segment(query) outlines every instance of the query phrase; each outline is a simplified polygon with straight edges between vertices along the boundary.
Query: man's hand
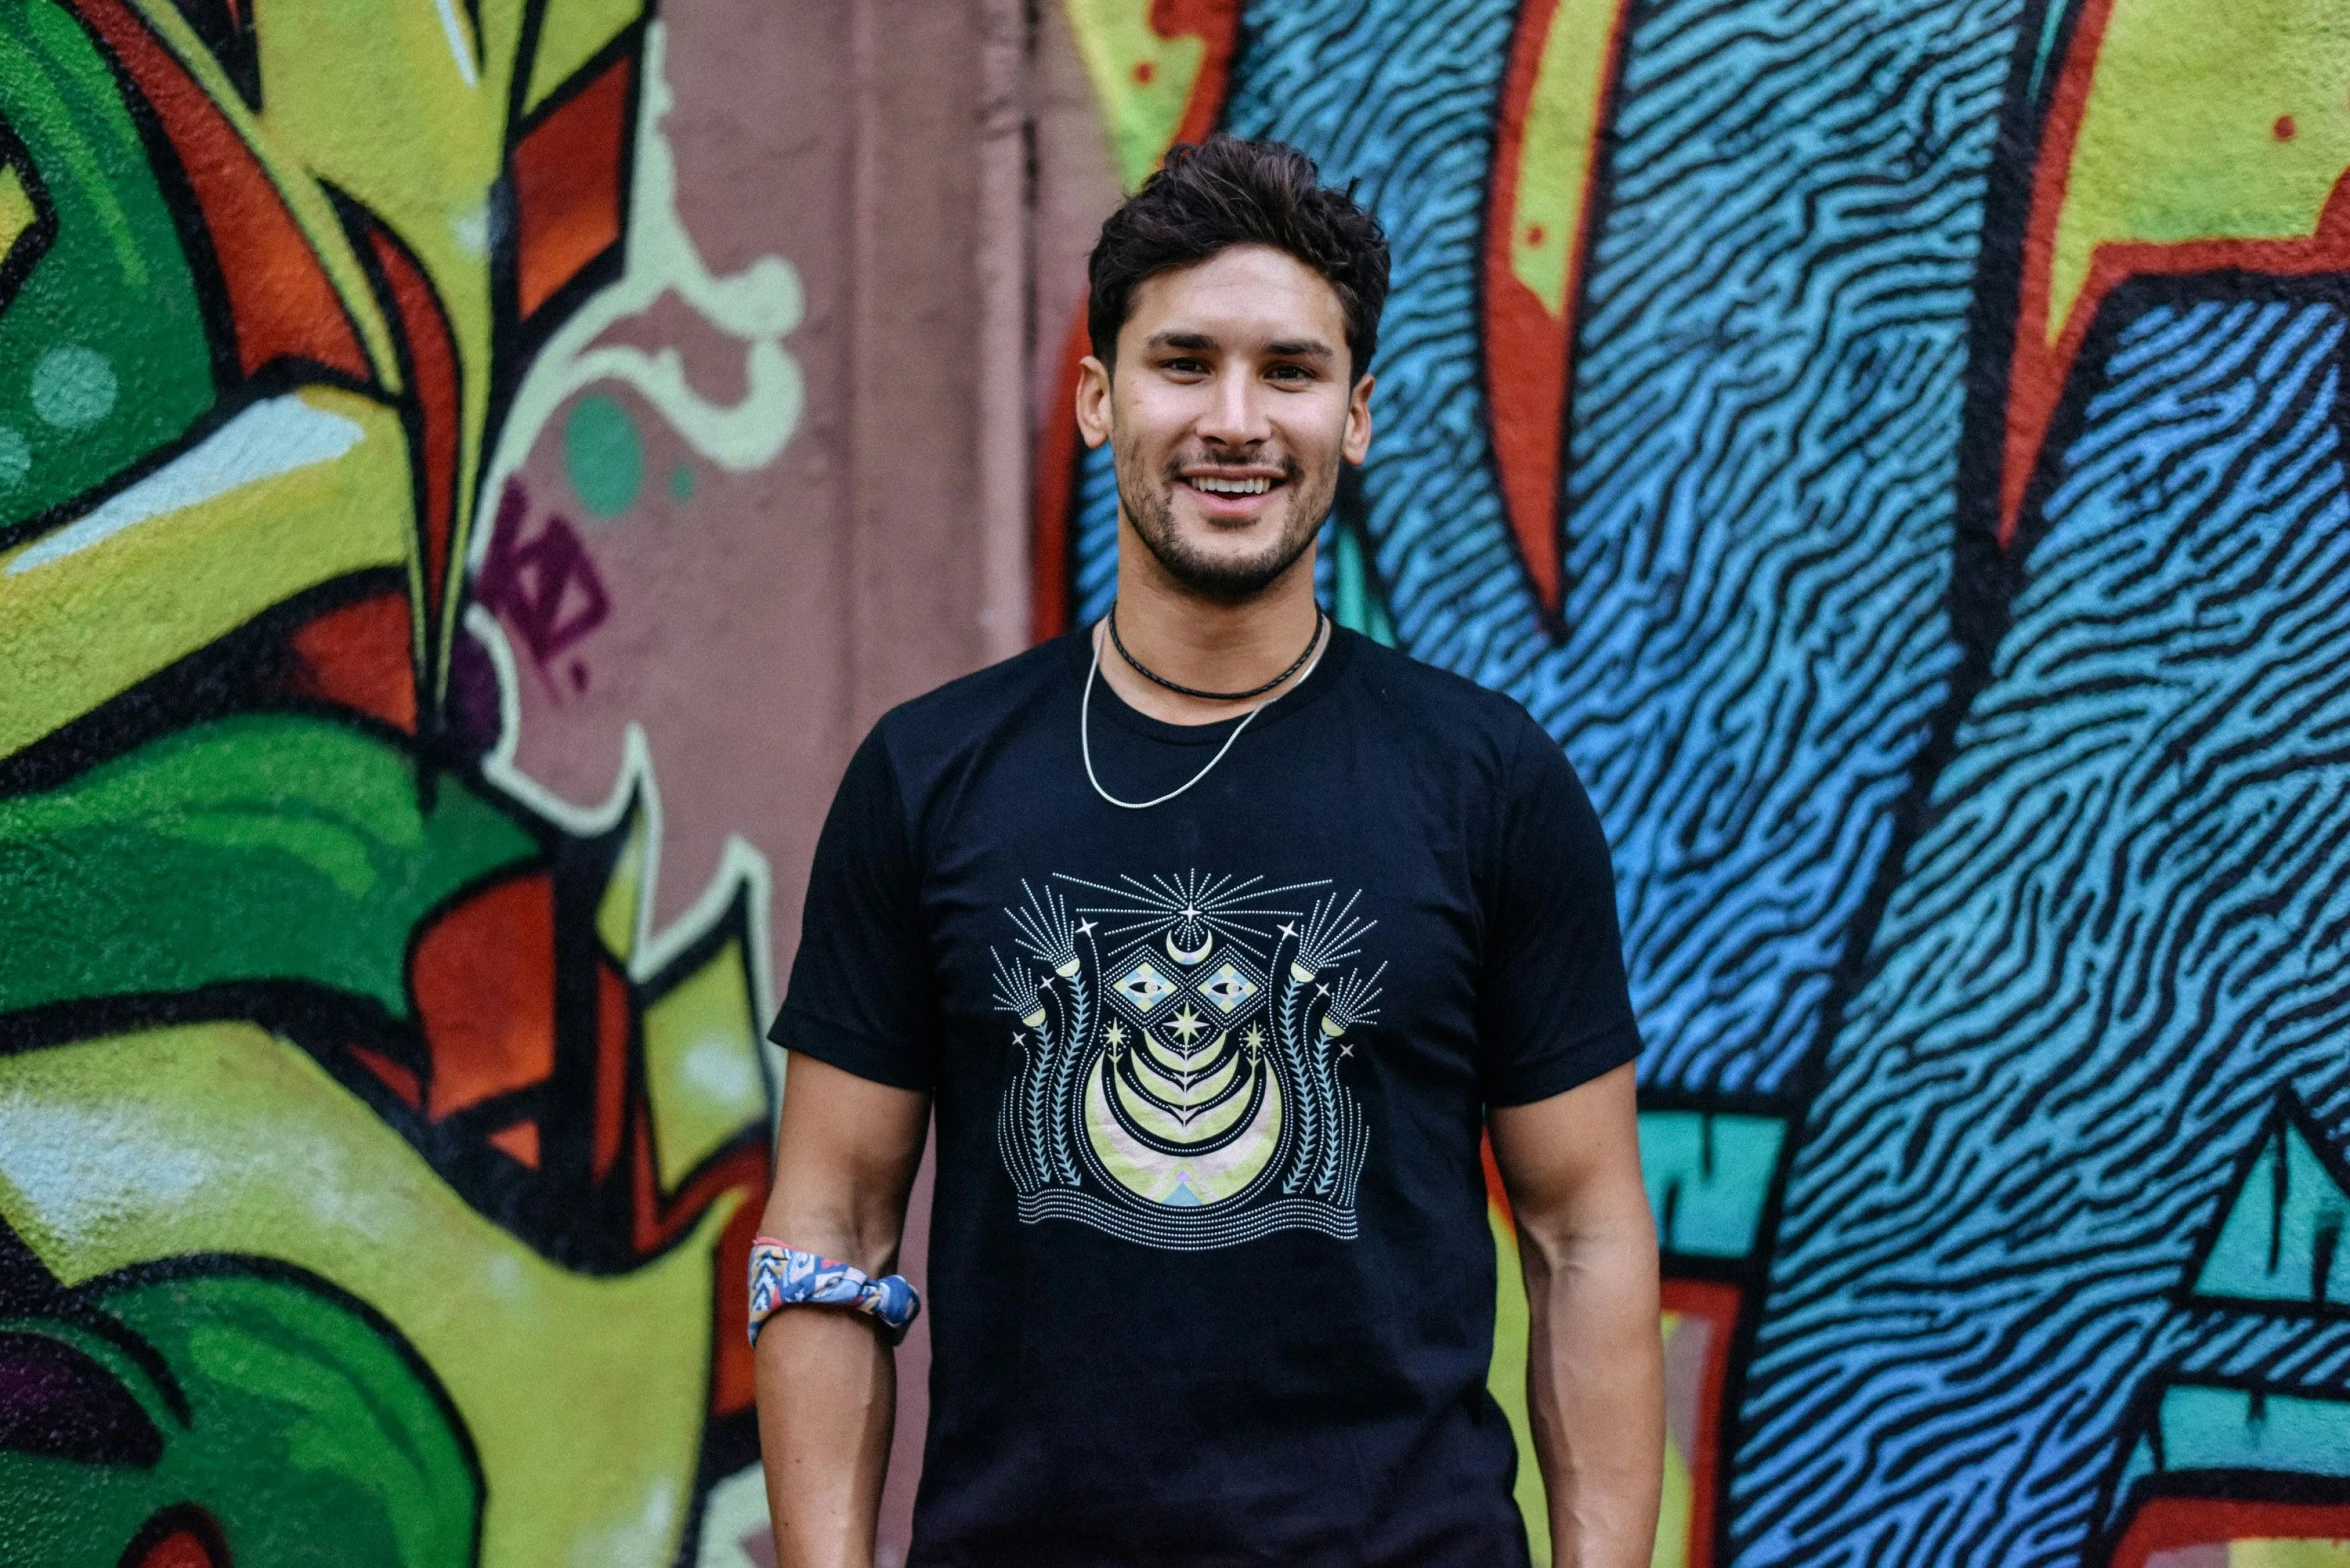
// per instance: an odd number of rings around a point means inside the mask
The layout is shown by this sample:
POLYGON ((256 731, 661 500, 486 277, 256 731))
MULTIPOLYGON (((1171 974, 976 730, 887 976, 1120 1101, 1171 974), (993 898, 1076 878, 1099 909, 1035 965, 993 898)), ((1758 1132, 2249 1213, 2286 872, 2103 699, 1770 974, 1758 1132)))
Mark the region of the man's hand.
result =
MULTIPOLYGON (((775 1313, 761 1330, 755 1354, 759 1427, 779 1568, 870 1568, 895 1412, 895 1373, 891 1351, 868 1318, 842 1309, 799 1305, 775 1313)), ((796 1052, 788 1060, 773 1187, 760 1230, 793 1247, 852 1264, 877 1279, 895 1268, 909 1191, 921 1154, 929 1110, 928 1097, 863 1079, 796 1052)))
POLYGON ((1489 1123, 1496 1159, 1515 1214, 1531 1317, 1528 1379, 1533 1433, 1550 1511, 1554 1562, 1561 1568, 1644 1568, 1650 1563, 1659 1505, 1664 1435, 1657 1245, 1640 1172, 1633 1067, 1627 1064, 1573 1090, 1533 1104, 1492 1109, 1489 1123))

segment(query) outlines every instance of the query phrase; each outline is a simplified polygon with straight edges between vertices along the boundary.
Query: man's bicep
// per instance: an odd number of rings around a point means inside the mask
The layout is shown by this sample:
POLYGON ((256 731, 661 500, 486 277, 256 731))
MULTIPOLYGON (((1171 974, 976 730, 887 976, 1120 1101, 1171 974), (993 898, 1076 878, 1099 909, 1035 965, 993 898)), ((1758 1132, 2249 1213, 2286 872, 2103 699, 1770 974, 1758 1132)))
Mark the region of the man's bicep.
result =
POLYGON ((823 1252, 872 1271, 894 1261, 908 1195, 922 1153, 930 1105, 928 1095, 861 1077, 813 1056, 797 1052, 789 1054, 775 1162, 775 1178, 764 1230, 794 1247, 823 1252))
POLYGON ((1645 1217, 1646 1201, 1640 1173, 1634 1064, 1627 1062, 1568 1090, 1530 1103, 1491 1107, 1488 1117, 1496 1162, 1520 1224, 1532 1229, 1614 1222, 1626 1218, 1634 1203, 1645 1217))

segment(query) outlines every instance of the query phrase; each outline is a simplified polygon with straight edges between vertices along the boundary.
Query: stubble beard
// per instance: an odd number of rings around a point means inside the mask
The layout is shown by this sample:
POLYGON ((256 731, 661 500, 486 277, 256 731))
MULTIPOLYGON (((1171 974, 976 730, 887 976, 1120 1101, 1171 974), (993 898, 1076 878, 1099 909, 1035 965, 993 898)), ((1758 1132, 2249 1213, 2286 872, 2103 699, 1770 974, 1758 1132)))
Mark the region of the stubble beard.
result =
POLYGON ((1210 557, 1181 537, 1174 520, 1174 490, 1181 481, 1182 460, 1171 460, 1154 479, 1134 445, 1116 445, 1115 463, 1121 506, 1139 538, 1169 576, 1188 593, 1222 604, 1243 603, 1260 595, 1289 570, 1312 543, 1335 500, 1337 465, 1335 459, 1324 473, 1307 474, 1294 458, 1283 457, 1286 523, 1282 534, 1253 557, 1210 557))

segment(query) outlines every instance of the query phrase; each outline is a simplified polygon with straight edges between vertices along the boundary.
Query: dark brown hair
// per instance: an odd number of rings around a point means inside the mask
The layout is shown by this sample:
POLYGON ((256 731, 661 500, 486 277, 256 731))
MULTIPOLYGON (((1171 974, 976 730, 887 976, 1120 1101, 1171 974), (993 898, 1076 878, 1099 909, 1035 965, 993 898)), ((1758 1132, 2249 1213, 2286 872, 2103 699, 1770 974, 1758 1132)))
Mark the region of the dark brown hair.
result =
POLYGON ((1105 222, 1089 261, 1088 329, 1094 356, 1113 367, 1116 338, 1128 315, 1133 288, 1153 275, 1208 259, 1233 245, 1258 244, 1284 251, 1321 275, 1337 294, 1344 314, 1352 380, 1367 372, 1389 286, 1389 249, 1377 220, 1343 193, 1321 185, 1315 163, 1289 144, 1216 135, 1199 144, 1177 144, 1154 174, 1105 222))

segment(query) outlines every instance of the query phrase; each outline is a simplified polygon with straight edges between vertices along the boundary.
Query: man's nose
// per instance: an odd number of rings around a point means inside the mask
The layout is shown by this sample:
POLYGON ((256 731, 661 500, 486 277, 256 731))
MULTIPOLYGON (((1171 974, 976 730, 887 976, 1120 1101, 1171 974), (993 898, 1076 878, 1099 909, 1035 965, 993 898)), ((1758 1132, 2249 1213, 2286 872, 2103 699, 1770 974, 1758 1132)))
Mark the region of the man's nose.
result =
POLYGON ((1271 434, 1262 394, 1254 376, 1243 373, 1231 373, 1218 377, 1214 384, 1211 405, 1200 423, 1200 434, 1208 440, 1227 445, 1244 446, 1261 442, 1271 434))

